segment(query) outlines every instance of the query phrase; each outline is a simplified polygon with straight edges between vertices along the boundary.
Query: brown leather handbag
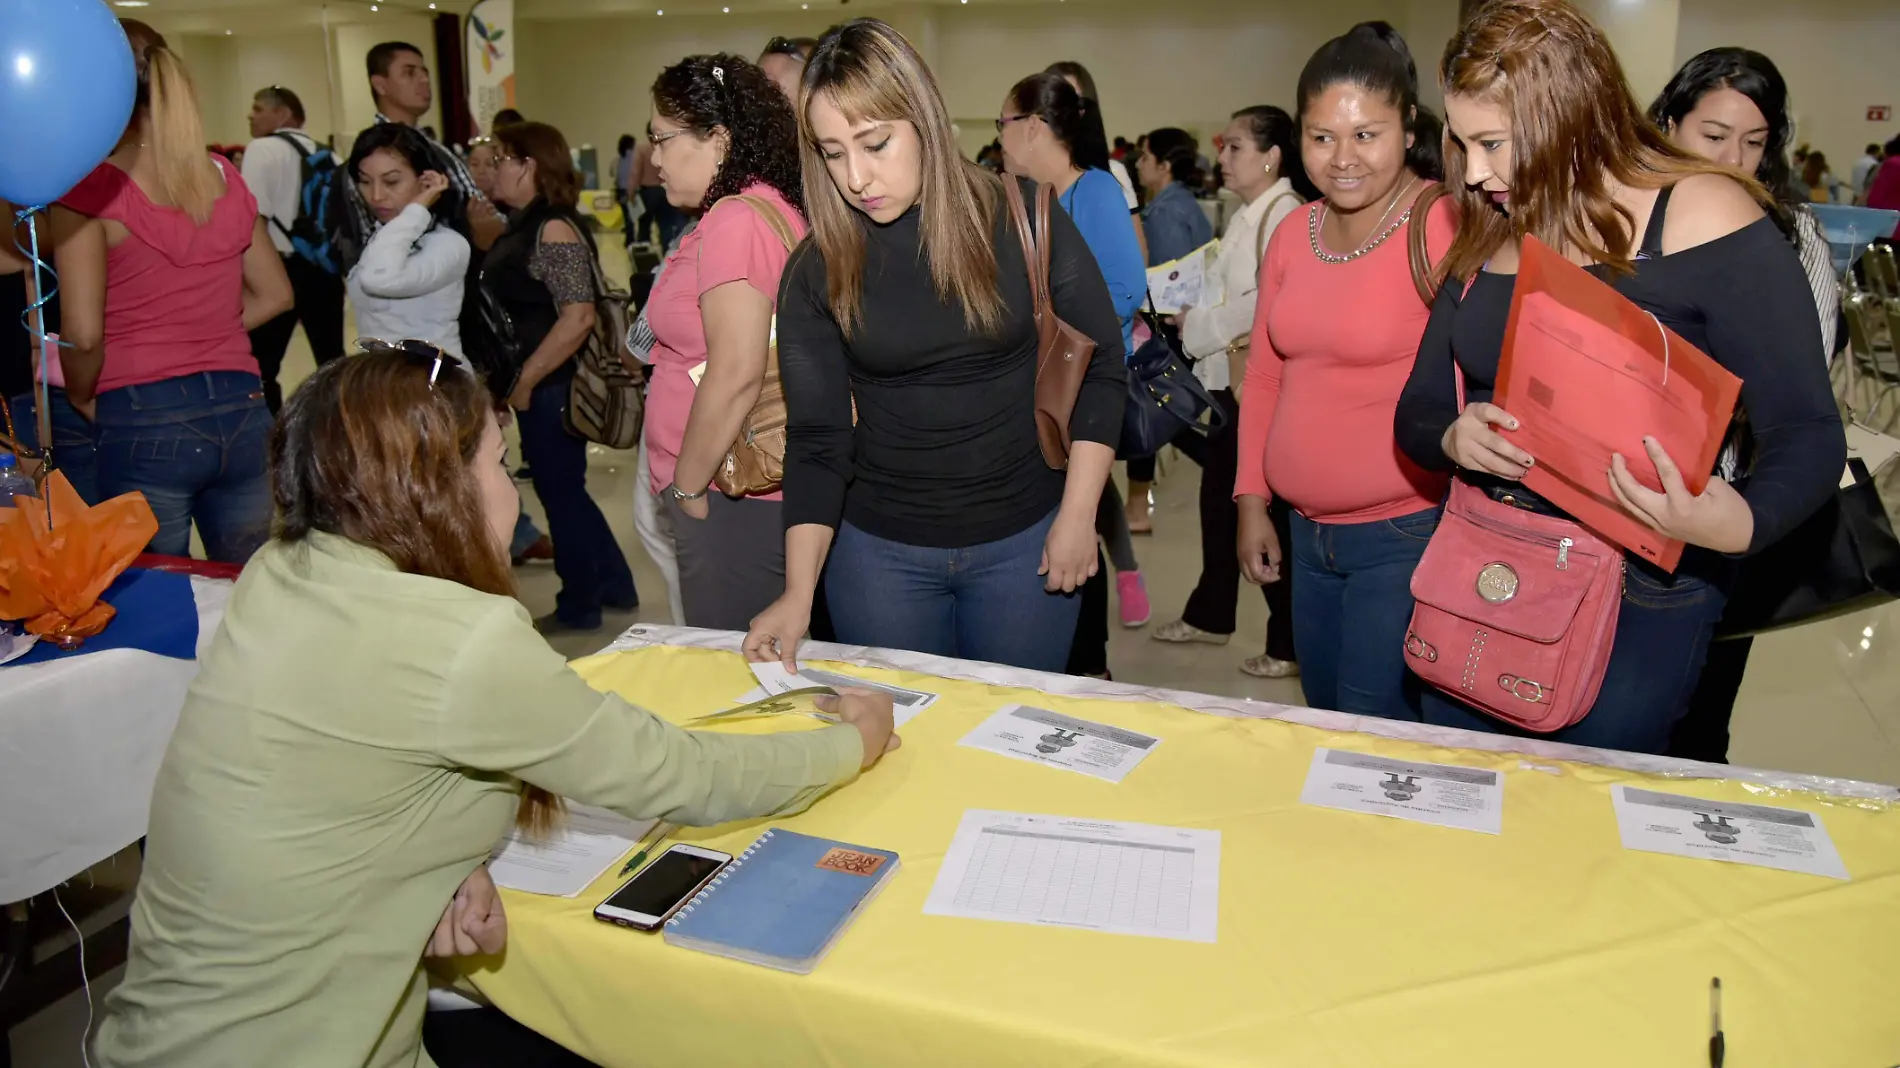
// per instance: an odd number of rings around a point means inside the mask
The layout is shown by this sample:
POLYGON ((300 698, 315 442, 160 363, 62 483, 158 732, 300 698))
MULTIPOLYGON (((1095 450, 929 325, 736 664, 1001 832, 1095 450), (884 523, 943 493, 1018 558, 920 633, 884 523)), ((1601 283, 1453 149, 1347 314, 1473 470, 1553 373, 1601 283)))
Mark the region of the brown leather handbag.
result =
MULTIPOLYGON (((714 474, 713 482, 727 497, 759 496, 779 491, 783 479, 788 417, 779 370, 776 341, 776 313, 771 322, 765 373, 759 396, 742 423, 738 437, 714 474)), ((759 215, 790 252, 799 242, 795 230, 774 205, 758 197, 738 195, 720 199, 741 201, 759 215)))
POLYGON ((1054 470, 1066 470, 1071 442, 1070 425, 1072 413, 1096 346, 1089 336, 1061 320, 1055 313, 1050 286, 1050 249, 1047 237, 1050 221, 1051 186, 1040 183, 1036 195, 1036 227, 1032 232, 1016 178, 1005 176, 1002 182, 1014 225, 1023 247, 1033 298, 1034 315, 1038 331, 1038 357, 1035 384, 1035 409, 1039 444, 1047 464, 1054 470))

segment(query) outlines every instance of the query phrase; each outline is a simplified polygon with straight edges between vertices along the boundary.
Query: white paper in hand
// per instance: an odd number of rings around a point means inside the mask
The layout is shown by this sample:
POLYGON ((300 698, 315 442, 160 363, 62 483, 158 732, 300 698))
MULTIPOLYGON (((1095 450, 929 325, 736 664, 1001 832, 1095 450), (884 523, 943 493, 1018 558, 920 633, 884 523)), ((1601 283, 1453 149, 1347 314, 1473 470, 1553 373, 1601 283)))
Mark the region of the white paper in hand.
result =
POLYGON ((939 695, 872 681, 843 673, 804 666, 795 673, 789 672, 776 660, 749 665, 765 694, 781 694, 797 689, 824 687, 836 690, 847 688, 867 689, 892 696, 894 708, 894 726, 901 727, 938 700, 939 695))

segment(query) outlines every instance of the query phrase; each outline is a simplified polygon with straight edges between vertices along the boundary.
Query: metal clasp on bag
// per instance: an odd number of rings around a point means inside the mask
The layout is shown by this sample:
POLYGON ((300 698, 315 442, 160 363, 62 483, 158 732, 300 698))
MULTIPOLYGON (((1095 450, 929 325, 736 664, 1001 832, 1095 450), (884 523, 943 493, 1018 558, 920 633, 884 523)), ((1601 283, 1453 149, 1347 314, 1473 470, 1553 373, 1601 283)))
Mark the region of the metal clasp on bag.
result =
POLYGON ((1507 674, 1499 676, 1498 682, 1501 687, 1519 699, 1531 703, 1544 703, 1549 692, 1538 682, 1507 674))
POLYGON ((1431 662, 1437 662, 1438 654, 1435 648, 1412 632, 1408 631, 1405 640, 1405 649, 1409 655, 1431 662))
POLYGON ((1564 537, 1559 542, 1556 566, 1558 570, 1568 570, 1568 553, 1571 547, 1575 544, 1573 539, 1569 537, 1564 537))

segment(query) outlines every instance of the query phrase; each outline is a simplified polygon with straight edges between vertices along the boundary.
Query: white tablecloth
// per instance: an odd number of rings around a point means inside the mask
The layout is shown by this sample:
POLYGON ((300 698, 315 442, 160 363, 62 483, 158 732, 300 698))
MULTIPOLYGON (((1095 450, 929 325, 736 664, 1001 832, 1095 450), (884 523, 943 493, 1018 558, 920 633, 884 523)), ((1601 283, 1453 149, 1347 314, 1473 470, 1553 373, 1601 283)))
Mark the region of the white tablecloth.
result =
MULTIPOLYGON (((0 666, 0 902, 16 901, 44 892, 132 844, 145 834, 153 781, 198 663, 130 649, 113 649, 39 664, 0 666)), ((233 583, 192 576, 191 581, 199 617, 198 653, 202 656, 221 620, 233 583)))

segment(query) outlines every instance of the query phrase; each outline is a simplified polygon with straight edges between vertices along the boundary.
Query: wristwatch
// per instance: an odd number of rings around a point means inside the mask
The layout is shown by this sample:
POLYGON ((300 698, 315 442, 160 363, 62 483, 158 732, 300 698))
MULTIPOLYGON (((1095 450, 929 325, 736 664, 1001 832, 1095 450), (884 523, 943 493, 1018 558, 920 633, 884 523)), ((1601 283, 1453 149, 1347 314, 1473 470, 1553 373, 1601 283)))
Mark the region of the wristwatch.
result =
POLYGON ((706 497, 709 487, 694 493, 687 493, 681 490, 675 482, 667 487, 667 492, 673 500, 680 502, 696 501, 706 497))

